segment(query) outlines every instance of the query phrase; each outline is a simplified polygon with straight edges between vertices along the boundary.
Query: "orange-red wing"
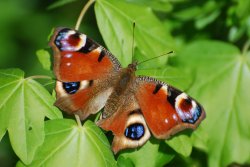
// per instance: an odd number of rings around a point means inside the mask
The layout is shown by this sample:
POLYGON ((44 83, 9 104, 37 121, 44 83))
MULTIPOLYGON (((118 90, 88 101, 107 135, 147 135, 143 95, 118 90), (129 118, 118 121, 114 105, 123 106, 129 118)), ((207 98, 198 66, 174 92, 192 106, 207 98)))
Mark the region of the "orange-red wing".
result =
POLYGON ((93 83, 90 83, 94 81, 89 81, 85 80, 84 81, 78 82, 70 82, 68 83, 57 81, 56 86, 57 99, 55 103, 55 105, 61 109, 69 114, 78 114, 82 121, 83 120, 91 114, 95 114, 96 113, 102 108, 103 108, 108 98, 111 93, 113 88, 111 87, 103 86, 105 87, 100 87, 100 85, 95 83, 96 81, 93 83))
POLYGON ((112 144, 112 148, 115 154, 116 153, 122 149, 131 148, 135 148, 140 146, 144 144, 150 137, 150 133, 143 116, 140 110, 137 102, 134 96, 135 95, 132 95, 126 99, 126 103, 122 104, 121 105, 117 111, 109 117, 98 121, 97 124, 99 126, 103 129, 108 131, 112 131, 114 135, 114 138, 112 144))
POLYGON ((138 88, 136 94, 136 98, 138 102, 147 124, 149 128, 155 137, 161 139, 165 139, 174 134, 184 129, 189 128, 195 129, 199 124, 205 117, 205 113, 201 105, 193 99, 184 93, 164 83, 153 78, 147 77, 138 77, 137 80, 138 84, 138 88))
POLYGON ((85 35, 78 32, 78 31, 67 28, 59 28, 55 30, 55 31, 50 41, 50 45, 54 52, 54 72, 58 81, 71 82, 85 80, 93 80, 98 79, 103 77, 107 74, 112 73, 113 70, 119 70, 120 64, 116 58, 109 52, 104 48, 89 38, 85 35))

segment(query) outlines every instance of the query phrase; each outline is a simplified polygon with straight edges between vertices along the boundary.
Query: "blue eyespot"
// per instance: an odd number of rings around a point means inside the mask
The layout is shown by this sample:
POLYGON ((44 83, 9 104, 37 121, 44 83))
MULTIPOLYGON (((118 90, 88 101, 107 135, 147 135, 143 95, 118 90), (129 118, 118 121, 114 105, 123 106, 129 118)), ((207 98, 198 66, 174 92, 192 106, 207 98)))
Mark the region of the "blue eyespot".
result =
POLYGON ((145 132, 144 127, 142 124, 136 123, 134 124, 133 124, 127 127, 124 134, 125 136, 133 140, 138 140, 143 136, 145 132))
POLYGON ((63 82, 63 87, 66 92, 70 94, 73 94, 77 92, 80 86, 80 82, 63 82))
POLYGON ((194 124, 195 124, 197 120, 198 120, 201 115, 202 111, 201 107, 198 105, 197 106, 194 110, 193 115, 192 113, 192 118, 183 120, 183 122, 194 124))

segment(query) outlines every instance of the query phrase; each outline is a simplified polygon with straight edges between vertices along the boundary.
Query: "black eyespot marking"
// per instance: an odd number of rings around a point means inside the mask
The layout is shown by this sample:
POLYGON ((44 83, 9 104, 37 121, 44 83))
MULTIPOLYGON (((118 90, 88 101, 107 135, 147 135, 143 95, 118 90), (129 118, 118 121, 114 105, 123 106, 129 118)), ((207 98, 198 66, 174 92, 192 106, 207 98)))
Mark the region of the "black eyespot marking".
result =
POLYGON ((126 129, 124 133, 125 136, 130 139, 134 140, 138 140, 143 137, 143 136, 145 132, 144 126, 143 125, 139 123, 134 123, 136 124, 129 125, 126 129))
POLYGON ((69 94, 73 94, 77 92, 80 86, 80 82, 63 82, 63 87, 65 91, 69 94))
POLYGON ((78 51, 80 52, 85 53, 85 54, 90 52, 97 48, 98 46, 95 42, 88 38, 87 37, 86 42, 84 46, 85 47, 83 47, 78 51))
POLYGON ((61 30, 60 29, 60 33, 59 31, 54 41, 55 45, 57 46, 60 51, 62 47, 61 40, 63 40, 68 31, 70 31, 70 29, 69 28, 65 28, 61 30))
POLYGON ((94 81, 92 80, 90 80, 89 83, 89 87, 91 87, 92 86, 94 81))
POLYGON ((174 109, 175 107, 175 103, 176 97, 182 93, 182 92, 177 89, 175 89, 169 86, 168 89, 168 94, 167 99, 170 104, 171 104, 174 109))
POLYGON ((154 92, 153 90, 153 94, 155 94, 160 90, 163 85, 161 84, 157 84, 155 87, 154 92))
POLYGON ((104 58, 106 54, 104 50, 102 50, 98 58, 98 62, 101 62, 103 58, 104 58))

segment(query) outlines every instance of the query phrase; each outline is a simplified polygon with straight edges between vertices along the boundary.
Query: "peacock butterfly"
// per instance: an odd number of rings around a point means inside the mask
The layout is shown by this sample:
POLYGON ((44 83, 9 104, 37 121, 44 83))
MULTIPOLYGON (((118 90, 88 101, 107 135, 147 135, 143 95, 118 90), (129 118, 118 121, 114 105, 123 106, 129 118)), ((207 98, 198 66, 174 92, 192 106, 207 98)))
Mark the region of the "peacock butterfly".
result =
POLYGON ((54 31, 52 38, 51 36, 50 45, 54 52, 54 72, 57 79, 56 86, 56 92, 57 98, 55 105, 69 114, 77 114, 83 120, 87 118, 90 114, 94 114, 104 107, 104 110, 97 125, 105 130, 113 132, 114 136, 112 147, 114 153, 126 148, 135 148, 144 144, 150 138, 151 134, 158 139, 166 139, 180 131, 188 128, 195 129, 205 117, 205 112, 201 105, 185 93, 163 82, 147 76, 136 76, 135 73, 138 62, 131 63, 127 68, 122 68, 118 60, 107 50, 91 39, 75 30, 67 28, 59 28, 54 31))

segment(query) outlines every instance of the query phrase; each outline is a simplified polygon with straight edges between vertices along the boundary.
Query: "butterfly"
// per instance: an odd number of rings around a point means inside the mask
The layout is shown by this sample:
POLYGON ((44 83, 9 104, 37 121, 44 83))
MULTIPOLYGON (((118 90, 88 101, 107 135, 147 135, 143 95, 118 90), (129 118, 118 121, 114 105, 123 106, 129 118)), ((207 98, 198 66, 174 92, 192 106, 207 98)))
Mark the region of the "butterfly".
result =
POLYGON ((195 129, 205 117, 205 112, 202 106, 195 100, 183 92, 163 82, 151 77, 145 76, 136 76, 135 73, 137 66, 137 62, 130 64, 126 68, 122 68, 120 63, 116 57, 103 47, 85 35, 75 30, 68 28, 57 28, 54 32, 49 43, 53 50, 54 54, 54 65, 53 69, 57 80, 55 89, 57 98, 55 105, 69 114, 77 114, 82 121, 87 118, 90 114, 94 114, 104 108, 97 125, 107 131, 112 131, 114 136, 112 147, 114 153, 127 148, 135 148, 141 146, 150 138, 151 134, 158 139, 167 139, 172 135, 187 128, 195 129))

